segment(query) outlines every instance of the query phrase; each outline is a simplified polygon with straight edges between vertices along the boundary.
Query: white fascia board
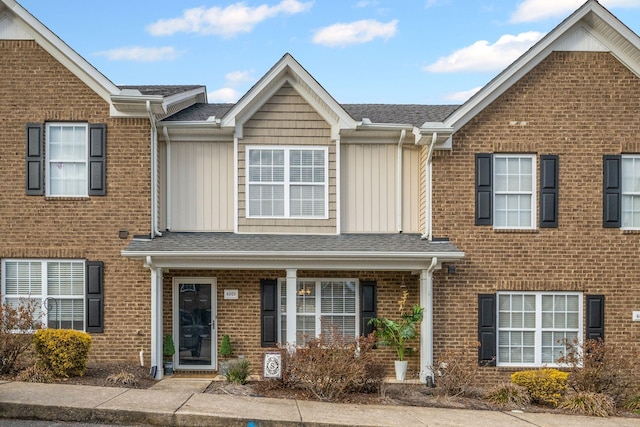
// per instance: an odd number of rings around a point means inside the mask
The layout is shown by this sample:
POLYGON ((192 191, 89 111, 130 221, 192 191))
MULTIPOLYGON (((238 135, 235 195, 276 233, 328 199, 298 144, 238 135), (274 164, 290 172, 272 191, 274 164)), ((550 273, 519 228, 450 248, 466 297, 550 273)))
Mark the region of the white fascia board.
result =
POLYGON ((112 117, 136 117, 138 118, 149 117, 146 104, 148 100, 151 106, 152 112, 157 115, 166 113, 164 101, 164 97, 160 95, 134 95, 128 93, 124 94, 114 94, 110 96, 111 114, 112 117))
MULTIPOLYGON (((581 7, 546 35, 538 42, 474 95, 464 104, 454 112, 444 121, 444 125, 452 128, 456 131, 460 129, 477 114, 489 105, 528 72, 536 66, 552 52, 554 43, 576 25, 589 13, 593 13, 602 19, 615 29, 622 29, 623 25, 595 0, 589 0, 581 7)), ((631 33, 627 28, 625 34, 631 33)))
POLYGON ((120 89, 112 82, 63 41, 19 4, 13 0, 0 0, 3 4, 24 22, 27 26, 26 30, 33 36, 35 41, 57 60, 68 69, 102 98, 108 103, 110 103, 110 95, 119 93, 120 89))
MULTIPOLYGON (((158 128, 166 128, 171 142, 178 142, 185 141, 192 142, 196 141, 201 142, 226 142, 233 143, 233 129, 225 128, 221 128, 219 121, 185 121, 173 122, 158 122, 158 128)), ((164 140, 163 132, 159 134, 160 140, 164 140)))
POLYGON ((207 103, 207 95, 205 86, 200 86, 202 87, 195 88, 188 91, 182 92, 166 97, 165 98, 165 103, 167 107, 177 103, 183 102, 185 100, 194 99, 198 102, 203 103, 207 103))
POLYGON ((199 268, 206 269, 216 268, 225 269, 283 269, 287 268, 337 270, 420 270, 428 267, 434 257, 438 259, 439 263, 448 262, 454 262, 465 257, 463 252, 453 252, 408 253, 404 254, 392 253, 377 253, 365 252, 361 253, 345 252, 316 253, 282 252, 196 252, 174 253, 161 252, 132 253, 125 250, 120 253, 125 257, 145 260, 151 258, 154 266, 161 268, 199 268))
MULTIPOLYGON (((270 69, 224 116, 221 123, 222 127, 230 127, 237 128, 242 125, 239 121, 248 119, 286 82, 290 83, 306 101, 310 103, 324 119, 334 127, 342 129, 352 129, 356 127, 356 122, 294 58, 290 54, 286 54, 283 58, 270 69), (332 117, 328 114, 327 107, 336 117, 332 117), (314 99, 314 95, 319 99, 314 99)), ((337 129, 333 129, 334 136, 337 129)))

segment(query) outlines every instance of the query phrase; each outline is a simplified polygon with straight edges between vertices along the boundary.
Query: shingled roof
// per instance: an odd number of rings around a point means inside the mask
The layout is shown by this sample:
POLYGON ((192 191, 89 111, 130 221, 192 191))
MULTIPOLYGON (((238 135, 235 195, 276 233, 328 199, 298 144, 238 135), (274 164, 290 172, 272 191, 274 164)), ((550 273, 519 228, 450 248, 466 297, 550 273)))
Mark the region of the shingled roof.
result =
MULTIPOLYGON (((408 104, 343 104, 341 105, 356 122, 368 117, 373 123, 398 124, 410 124, 416 126, 420 126, 427 122, 441 122, 459 107, 459 105, 430 105, 408 104)), ((164 121, 204 121, 213 116, 221 118, 235 105, 230 103, 218 104, 197 103, 171 116, 164 119, 164 121)))
POLYGON ((204 88, 204 85, 121 85, 123 86, 118 86, 121 90, 125 89, 129 89, 138 90, 143 95, 149 95, 172 96, 181 93, 187 92, 195 89, 204 88))

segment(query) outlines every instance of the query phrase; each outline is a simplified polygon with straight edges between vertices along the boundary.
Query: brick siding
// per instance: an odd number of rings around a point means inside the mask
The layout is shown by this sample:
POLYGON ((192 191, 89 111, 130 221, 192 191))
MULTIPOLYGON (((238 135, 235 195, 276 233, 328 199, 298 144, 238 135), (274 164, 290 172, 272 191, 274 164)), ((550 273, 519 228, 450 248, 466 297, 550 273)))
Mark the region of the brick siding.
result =
MULTIPOLYGON (((605 295, 605 338, 608 342, 638 349, 640 345, 640 323, 631 322, 632 310, 640 310, 640 264, 638 260, 640 233, 602 228, 602 155, 638 152, 640 97, 640 79, 608 53, 554 52, 454 135, 452 151, 434 155, 434 192, 433 203, 434 235, 447 237, 467 255, 457 266, 456 275, 449 275, 443 270, 436 273, 434 281, 434 341, 436 358, 449 350, 462 351, 470 364, 477 363, 477 294, 505 290, 562 290, 605 295), (492 226, 474 226, 474 154, 480 152, 523 152, 536 154, 537 184, 534 191, 539 191, 539 154, 559 154, 559 227, 522 232, 495 231, 492 226)), ((504 379, 514 369, 498 368, 480 368, 477 374, 485 379, 504 379)))

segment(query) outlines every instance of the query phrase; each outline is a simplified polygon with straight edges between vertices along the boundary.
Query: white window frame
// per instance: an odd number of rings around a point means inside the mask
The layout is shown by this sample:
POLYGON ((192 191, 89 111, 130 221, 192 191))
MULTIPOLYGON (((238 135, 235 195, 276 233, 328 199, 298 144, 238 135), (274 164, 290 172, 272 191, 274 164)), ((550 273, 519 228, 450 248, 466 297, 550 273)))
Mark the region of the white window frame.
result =
POLYGON ((633 191, 624 185, 625 181, 625 171, 628 175, 629 171, 625 168, 626 160, 632 160, 635 166, 631 172, 631 176, 636 180, 640 179, 640 155, 622 155, 621 158, 621 199, 621 228, 631 230, 640 230, 640 223, 636 224, 633 224, 633 215, 634 211, 633 204, 633 199, 640 200, 640 184, 637 191, 633 191), (632 221, 624 220, 629 217, 630 217, 632 221))
POLYGON ((542 362, 542 332, 561 332, 569 330, 562 328, 542 328, 542 296, 578 296, 578 322, 577 339, 582 343, 584 310, 583 303, 583 293, 579 292, 546 292, 514 291, 497 292, 496 299, 496 365, 507 367, 540 367, 544 366, 553 367, 563 367, 563 364, 546 362, 542 362), (500 328, 500 296, 533 295, 536 297, 535 319, 535 328, 526 328, 522 327, 518 328, 500 328), (501 331, 507 332, 516 331, 534 331, 534 363, 524 363, 503 362, 500 360, 499 351, 500 335, 501 331))
POLYGON ((41 321, 43 328, 47 328, 49 323, 47 308, 52 309, 49 299, 70 300, 79 300, 83 302, 82 323, 82 329, 77 330, 86 331, 86 264, 85 260, 77 259, 2 259, 2 280, 1 287, 3 304, 7 298, 12 299, 27 299, 34 300, 39 303, 39 308, 42 313, 41 321), (82 263, 82 295, 51 295, 47 293, 48 286, 47 279, 48 265, 51 263, 82 263), (7 275, 7 263, 25 263, 40 264, 41 272, 41 294, 35 294, 29 293, 25 294, 14 294, 8 295, 6 283, 7 275))
POLYGON ((536 229, 536 224, 537 213, 536 192, 537 180, 536 173, 537 163, 535 154, 494 154, 493 159, 493 213, 493 225, 494 229, 536 229), (496 162, 500 159, 525 159, 531 159, 532 166, 531 177, 531 191, 496 191, 497 183, 496 162), (497 208, 496 197, 505 195, 513 195, 524 196, 529 195, 531 209, 529 225, 521 225, 517 226, 507 225, 496 225, 497 217, 497 208))
MULTIPOLYGON (((315 336, 309 338, 318 338, 322 330, 322 315, 336 315, 351 316, 351 313, 322 313, 321 302, 322 282, 341 282, 345 283, 350 282, 355 284, 355 311, 353 314, 355 321, 354 340, 358 338, 360 329, 360 284, 359 279, 349 278, 302 278, 298 277, 296 280, 296 290, 303 283, 314 283, 315 287, 315 313, 296 313, 296 319, 300 316, 311 317, 315 319, 315 336)), ((281 277, 278 281, 279 292, 278 297, 278 335, 283 343, 287 343, 285 335, 283 337, 282 319, 287 317, 286 306, 286 301, 289 296, 286 293, 286 279, 281 277)), ((296 341, 297 346, 303 345, 305 342, 296 341)), ((296 293, 292 298, 298 298, 296 293)), ((297 325, 293 325, 296 327, 296 338, 297 336, 297 325)))
POLYGON ((51 197, 88 197, 88 186, 89 172, 88 168, 89 160, 89 127, 87 123, 75 122, 51 122, 46 124, 46 171, 45 175, 46 183, 46 196, 51 197), (83 160, 57 159, 52 157, 51 143, 50 139, 52 127, 75 127, 84 128, 84 133, 85 155, 83 160), (82 194, 60 193, 52 193, 52 164, 80 164, 84 172, 84 182, 82 194))
POLYGON ((316 146, 247 146, 245 152, 245 167, 246 187, 245 191, 246 209, 246 218, 267 219, 275 218, 284 219, 328 219, 329 193, 329 156, 328 147, 316 146), (264 184, 277 186, 278 182, 271 182, 267 183, 250 180, 250 152, 253 150, 282 150, 284 153, 284 178, 282 184, 284 191, 284 213, 282 216, 274 215, 251 215, 250 187, 264 184), (295 150, 308 151, 324 151, 324 182, 320 183, 315 182, 309 183, 291 182, 290 177, 290 153, 295 150), (300 216, 293 216, 290 211, 291 191, 291 186, 302 185, 323 186, 324 196, 324 208, 322 215, 300 216))

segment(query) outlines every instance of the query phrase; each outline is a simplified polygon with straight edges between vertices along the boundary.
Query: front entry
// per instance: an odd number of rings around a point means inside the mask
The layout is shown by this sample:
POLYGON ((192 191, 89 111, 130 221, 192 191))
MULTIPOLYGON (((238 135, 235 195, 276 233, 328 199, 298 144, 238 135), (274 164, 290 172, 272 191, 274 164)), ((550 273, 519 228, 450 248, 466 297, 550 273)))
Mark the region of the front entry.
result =
POLYGON ((175 344, 175 353, 174 360, 176 369, 191 370, 213 370, 217 365, 216 284, 215 278, 175 278, 173 285, 173 333, 175 344))

